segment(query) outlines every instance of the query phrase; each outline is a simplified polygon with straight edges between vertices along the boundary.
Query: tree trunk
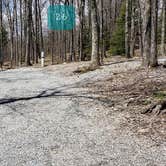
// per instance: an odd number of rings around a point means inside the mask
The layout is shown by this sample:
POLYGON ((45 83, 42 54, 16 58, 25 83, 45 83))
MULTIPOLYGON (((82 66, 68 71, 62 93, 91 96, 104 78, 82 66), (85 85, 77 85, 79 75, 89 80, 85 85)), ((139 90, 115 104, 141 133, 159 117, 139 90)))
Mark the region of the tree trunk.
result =
POLYGON ((141 16, 142 10, 141 9, 140 0, 137 0, 137 4, 136 2, 138 10, 138 24, 139 38, 139 44, 140 54, 142 58, 143 56, 143 32, 142 27, 143 29, 142 24, 142 14, 141 16))
POLYGON ((143 47, 144 45, 143 52, 143 65, 147 67, 155 67, 158 65, 157 58, 157 33, 158 15, 158 0, 146 0, 142 3, 144 3, 144 8, 141 10, 144 11, 142 19, 143 19, 143 47))
POLYGON ((3 19, 2 8, 2 0, 0 0, 0 67, 2 70, 3 64, 3 55, 2 51, 3 47, 3 42, 2 35, 3 37, 2 30, 3 26, 2 25, 2 19, 3 21, 2 17, 3 19))
POLYGON ((150 64, 150 54, 151 38, 151 7, 150 0, 145 0, 144 3, 144 9, 142 10, 143 12, 143 46, 144 44, 143 53, 143 65, 148 67, 150 64))
POLYGON ((166 0, 163 0, 162 3, 163 3, 162 6, 163 4, 162 9, 162 30, 161 39, 162 37, 161 42, 161 55, 164 56, 166 55, 165 41, 166 27, 166 0))
POLYGON ((38 8, 39 20, 39 24, 40 30, 39 28, 40 34, 40 41, 41 41, 39 53, 39 55, 41 51, 44 51, 44 45, 43 32, 42 19, 41 12, 41 8, 39 4, 40 4, 40 1, 38 0, 38 8))
POLYGON ((27 32, 26 47, 26 65, 29 66, 31 65, 30 58, 30 57, 31 49, 30 51, 31 45, 31 36, 32 24, 31 20, 32 22, 32 0, 29 0, 27 3, 27 32))
POLYGON ((130 14, 130 0, 126 0, 126 15, 125 30, 125 46, 126 56, 127 58, 131 58, 130 53, 130 27, 131 29, 130 24, 131 19, 130 14))
POLYGON ((96 0, 92 0, 91 3, 91 12, 92 28, 92 53, 91 57, 92 63, 95 67, 96 66, 100 65, 99 47, 99 26, 97 14, 97 9, 96 0))
POLYGON ((23 52, 23 24, 22 11, 22 0, 20 0, 20 59, 19 66, 23 65, 22 64, 23 52))
MULTIPOLYGON (((2 23, 3 19, 2 21, 3 16, 2 9, 2 0, 0 0, 0 53, 2 53, 2 47, 3 43, 2 34, 3 36, 2 31, 2 27, 3 29, 2 23)), ((2 56, 2 54, 0 54, 0 56, 2 56)), ((1 57, 0 58, 1 60, 1 57)))
POLYGON ((35 9, 35 47, 34 45, 35 49, 35 56, 34 54, 35 63, 38 63, 38 61, 40 54, 39 41, 40 43, 39 37, 40 33, 39 35, 39 12, 38 8, 39 10, 39 5, 38 0, 35 0, 34 6, 35 4, 34 9, 35 7, 34 11, 35 9))
POLYGON ((18 36, 18 19, 17 8, 17 4, 16 0, 14 0, 14 11, 15 25, 15 39, 16 37, 15 44, 15 65, 18 66, 19 65, 19 61, 20 57, 19 54, 20 56, 18 49, 18 45, 19 41, 18 36))
POLYGON ((134 55, 135 40, 136 35, 135 32, 136 34, 135 25, 135 0, 134 0, 130 3, 132 3, 131 6, 132 6, 131 21, 131 31, 130 46, 130 57, 133 57, 134 55))
POLYGON ((156 67, 158 65, 157 58, 157 33, 158 17, 158 0, 151 0, 151 51, 150 66, 152 67, 156 67))
POLYGON ((84 61, 85 59, 85 57, 83 51, 83 37, 84 33, 83 35, 84 25, 84 14, 85 4, 85 0, 81 0, 80 4, 79 5, 79 15, 80 27, 79 42, 79 56, 81 61, 84 61))
POLYGON ((100 30, 101 34, 100 37, 101 35, 101 62, 103 65, 103 62, 105 54, 105 48, 104 35, 104 5, 102 0, 101 3, 101 29, 100 27, 101 31, 100 30))

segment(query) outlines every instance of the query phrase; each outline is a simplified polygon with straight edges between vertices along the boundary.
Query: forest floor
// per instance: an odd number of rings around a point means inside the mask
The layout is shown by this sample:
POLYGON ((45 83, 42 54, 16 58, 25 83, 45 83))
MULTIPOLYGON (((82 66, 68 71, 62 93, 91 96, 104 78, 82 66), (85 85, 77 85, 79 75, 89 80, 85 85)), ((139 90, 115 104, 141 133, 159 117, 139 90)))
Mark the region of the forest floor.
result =
POLYGON ((80 74, 74 72, 81 66, 88 65, 88 62, 84 63, 76 63, 59 65, 42 68, 24 68, 4 71, 0 73, 0 165, 3 166, 117 166, 165 166, 166 160, 166 115, 142 114, 140 113, 155 102, 166 98, 166 68, 160 67, 157 69, 150 69, 146 70, 142 68, 139 59, 133 59, 129 61, 121 58, 115 58, 108 61, 100 69, 80 74))

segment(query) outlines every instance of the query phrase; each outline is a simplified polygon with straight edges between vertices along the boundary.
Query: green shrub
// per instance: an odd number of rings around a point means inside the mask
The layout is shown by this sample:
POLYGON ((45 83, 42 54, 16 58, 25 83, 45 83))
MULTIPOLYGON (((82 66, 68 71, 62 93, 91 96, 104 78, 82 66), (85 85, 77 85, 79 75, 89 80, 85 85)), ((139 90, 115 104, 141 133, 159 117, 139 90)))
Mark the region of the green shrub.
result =
POLYGON ((120 14, 118 18, 116 23, 116 27, 112 35, 112 37, 110 43, 110 49, 109 51, 111 55, 121 55, 125 54, 125 13, 126 9, 125 7, 125 3, 123 3, 121 9, 120 14))
POLYGON ((8 41, 8 33, 4 26, 2 26, 2 31, 0 27, 0 42, 1 40, 2 38, 2 47, 5 47, 7 45, 8 41))

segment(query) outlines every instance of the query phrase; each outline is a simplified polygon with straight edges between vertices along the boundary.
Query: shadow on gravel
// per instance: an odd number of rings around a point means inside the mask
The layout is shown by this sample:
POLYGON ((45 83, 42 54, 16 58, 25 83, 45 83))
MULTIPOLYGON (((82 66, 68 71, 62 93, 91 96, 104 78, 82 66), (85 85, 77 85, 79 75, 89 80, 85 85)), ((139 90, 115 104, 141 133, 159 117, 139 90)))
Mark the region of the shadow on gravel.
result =
POLYGON ((20 97, 4 98, 0 99, 0 105, 10 104, 13 103, 21 101, 28 101, 36 99, 46 98, 57 97, 66 97, 79 98, 83 98, 87 99, 94 100, 101 102, 110 106, 112 106, 112 102, 111 101, 104 98, 98 97, 90 96, 90 94, 86 93, 84 93, 80 95, 72 93, 66 93, 61 90, 57 90, 49 89, 44 91, 43 91, 39 94, 34 96, 26 97, 20 97), (51 91, 50 93, 48 92, 51 91))

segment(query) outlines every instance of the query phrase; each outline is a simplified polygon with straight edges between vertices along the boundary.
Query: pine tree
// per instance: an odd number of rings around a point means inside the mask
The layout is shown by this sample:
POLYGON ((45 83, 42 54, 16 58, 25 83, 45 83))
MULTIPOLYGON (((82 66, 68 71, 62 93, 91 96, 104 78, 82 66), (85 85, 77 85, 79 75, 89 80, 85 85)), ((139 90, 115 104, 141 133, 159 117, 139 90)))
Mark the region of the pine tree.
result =
POLYGON ((116 27, 112 35, 111 41, 110 44, 110 51, 111 55, 121 55, 125 54, 125 11, 126 11, 125 7, 125 3, 123 3, 121 9, 120 14, 118 18, 116 23, 116 27))

